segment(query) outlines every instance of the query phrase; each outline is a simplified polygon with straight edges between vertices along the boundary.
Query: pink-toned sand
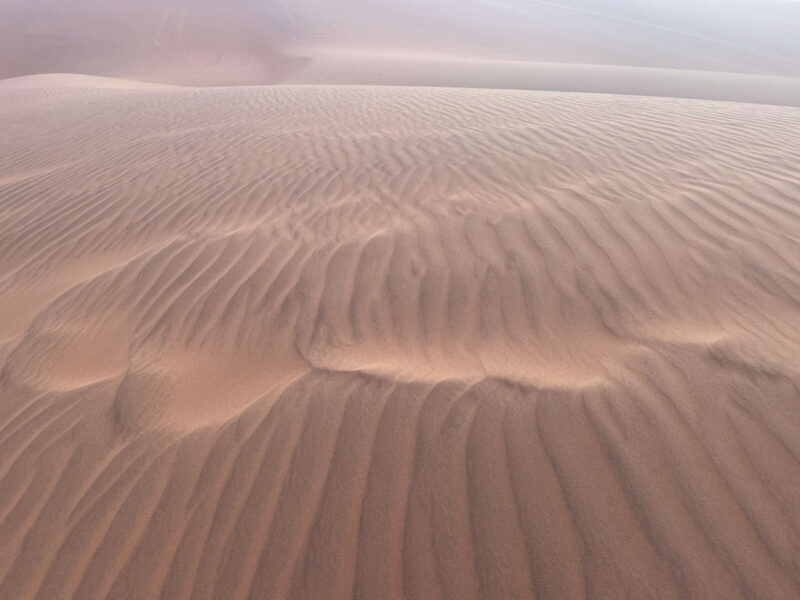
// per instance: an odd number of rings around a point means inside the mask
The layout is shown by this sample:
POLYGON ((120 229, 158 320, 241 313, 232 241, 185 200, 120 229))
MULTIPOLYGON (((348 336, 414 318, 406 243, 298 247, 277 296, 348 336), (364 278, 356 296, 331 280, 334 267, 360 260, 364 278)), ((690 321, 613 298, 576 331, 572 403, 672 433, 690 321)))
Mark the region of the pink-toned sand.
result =
MULTIPOLYGON (((149 78, 150 83, 85 75, 32 75, 0 81, 0 600, 291 599, 798 600, 800 584, 800 109, 789 106, 548 91, 333 85, 180 87, 195 76, 186 65, 203 63, 209 30, 231 41, 195 83, 234 82, 246 71, 254 44, 276 60, 276 81, 342 82, 371 61, 409 77, 457 77, 448 65, 462 64, 464 75, 521 76, 509 55, 420 56, 434 47, 380 55, 342 50, 299 61, 285 40, 320 48, 358 32, 367 48, 368 10, 360 23, 298 1, 271 41, 200 9, 211 3, 186 3, 162 25, 165 61, 148 62, 114 36, 85 50, 101 74, 149 78)), ((139 12, 75 2, 106 24, 56 12, 25 22, 16 3, 3 0, 0 9, 18 18, 16 32, 110 31, 113 23, 141 34, 157 3, 141 3, 139 12)), ((728 77, 731 92, 747 100, 746 77, 795 79, 762 65, 728 77)), ((632 69, 658 76, 661 65, 617 65, 574 69, 632 69)), ((767 84, 761 102, 793 104, 767 84)))

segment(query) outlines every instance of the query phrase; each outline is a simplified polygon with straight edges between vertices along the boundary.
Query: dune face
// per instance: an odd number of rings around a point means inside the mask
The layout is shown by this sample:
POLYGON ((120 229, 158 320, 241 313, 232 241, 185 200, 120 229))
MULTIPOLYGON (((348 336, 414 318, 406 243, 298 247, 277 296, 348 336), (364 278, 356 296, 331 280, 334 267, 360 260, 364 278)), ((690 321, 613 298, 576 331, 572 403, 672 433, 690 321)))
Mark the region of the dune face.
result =
POLYGON ((428 599, 797 599, 800 594, 800 110, 786 107, 550 92, 358 87, 171 88, 53 75, 0 83, 0 592, 0 598, 79 599, 428 599))

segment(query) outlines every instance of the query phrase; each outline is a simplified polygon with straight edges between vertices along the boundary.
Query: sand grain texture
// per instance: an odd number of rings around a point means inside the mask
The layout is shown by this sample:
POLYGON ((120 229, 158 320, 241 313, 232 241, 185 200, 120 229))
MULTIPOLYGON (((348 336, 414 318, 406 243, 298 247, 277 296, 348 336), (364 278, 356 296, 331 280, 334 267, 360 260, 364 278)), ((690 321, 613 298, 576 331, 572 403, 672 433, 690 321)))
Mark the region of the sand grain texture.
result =
POLYGON ((136 86, 94 78, 51 76, 0 82, 0 599, 414 599, 797 599, 800 591, 800 111, 785 107, 550 92, 293 86, 203 89, 136 86))

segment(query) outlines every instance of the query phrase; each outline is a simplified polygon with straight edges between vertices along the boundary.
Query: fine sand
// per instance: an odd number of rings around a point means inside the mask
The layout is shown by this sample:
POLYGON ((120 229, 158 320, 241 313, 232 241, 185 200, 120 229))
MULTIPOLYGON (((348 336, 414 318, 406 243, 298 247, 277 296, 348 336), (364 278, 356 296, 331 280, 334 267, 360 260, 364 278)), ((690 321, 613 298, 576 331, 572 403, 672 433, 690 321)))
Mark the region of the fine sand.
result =
POLYGON ((51 74, 0 81, 0 598, 11 600, 295 599, 798 600, 800 584, 800 110, 793 107, 595 94, 402 87, 301 86, 185 88, 51 74))

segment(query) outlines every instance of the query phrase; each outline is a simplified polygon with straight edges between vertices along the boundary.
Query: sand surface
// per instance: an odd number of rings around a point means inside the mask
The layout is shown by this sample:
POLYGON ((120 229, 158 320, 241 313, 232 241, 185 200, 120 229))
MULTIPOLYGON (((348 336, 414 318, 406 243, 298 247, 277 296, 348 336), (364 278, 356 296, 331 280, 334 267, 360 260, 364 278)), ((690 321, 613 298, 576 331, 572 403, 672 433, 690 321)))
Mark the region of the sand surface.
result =
POLYGON ((54 74, 0 83, 0 599, 530 599, 798 599, 800 585, 800 110, 790 107, 575 93, 340 86, 181 88, 54 74))

